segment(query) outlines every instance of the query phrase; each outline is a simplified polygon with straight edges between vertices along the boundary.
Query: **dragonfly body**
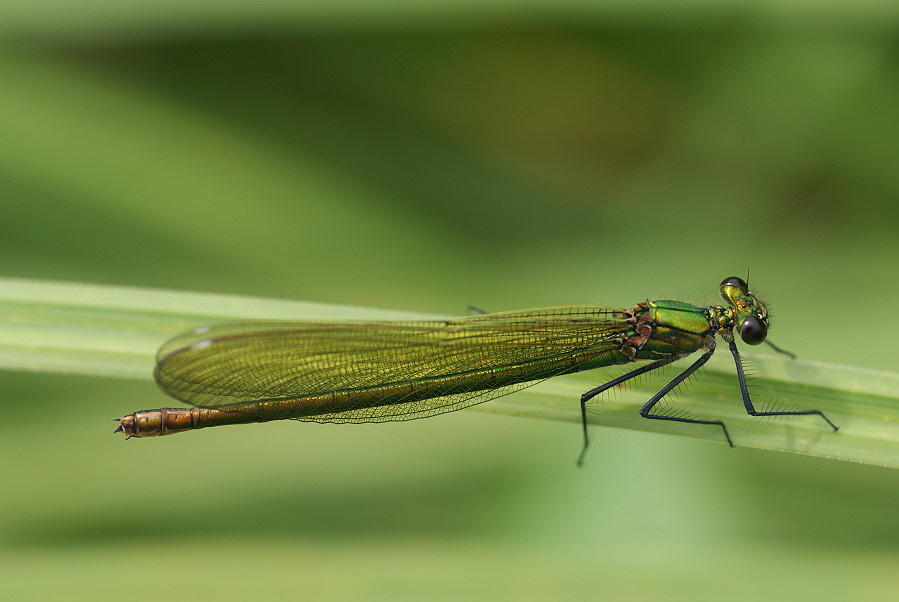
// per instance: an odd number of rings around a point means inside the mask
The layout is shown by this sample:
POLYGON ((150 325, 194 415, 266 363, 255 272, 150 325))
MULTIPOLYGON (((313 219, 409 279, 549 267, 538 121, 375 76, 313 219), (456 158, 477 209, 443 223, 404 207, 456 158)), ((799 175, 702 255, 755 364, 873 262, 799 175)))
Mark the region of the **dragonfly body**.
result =
MULTIPOLYGON (((159 350, 155 378, 164 392, 195 407, 146 410, 121 417, 117 430, 136 437, 157 436, 217 425, 292 419, 321 422, 374 422, 415 419, 468 407, 555 376, 614 365, 642 362, 643 366, 584 394, 581 400, 586 440, 586 401, 623 381, 704 349, 706 353, 642 408, 641 413, 648 418, 720 425, 731 442, 724 423, 653 414, 652 409, 662 396, 706 362, 715 349, 715 335, 720 335, 732 346, 747 412, 763 415, 751 406, 733 336, 736 327, 746 343, 757 344, 764 341, 768 325, 767 308, 748 291, 748 285, 737 277, 723 281, 720 292, 729 305, 701 307, 678 301, 644 301, 629 309, 594 306, 569 306, 471 316, 442 321, 412 322, 260 322, 230 323, 200 328, 173 338, 159 350)), ((818 413, 814 410, 778 414, 818 413)))

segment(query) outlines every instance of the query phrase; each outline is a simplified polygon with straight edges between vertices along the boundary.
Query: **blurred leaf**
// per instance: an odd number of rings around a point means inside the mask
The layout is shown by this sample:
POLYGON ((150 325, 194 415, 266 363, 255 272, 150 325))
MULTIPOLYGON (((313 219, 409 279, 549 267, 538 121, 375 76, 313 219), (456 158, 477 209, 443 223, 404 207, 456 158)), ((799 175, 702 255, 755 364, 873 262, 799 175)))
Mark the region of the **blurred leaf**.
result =
POLYGON ((467 25, 552 16, 599 24, 615 19, 651 23, 681 23, 693 26, 739 18, 756 26, 777 26, 787 19, 800 19, 804 27, 846 27, 853 24, 887 27, 897 12, 895 3, 888 0, 873 0, 851 3, 828 1, 811 3, 796 0, 762 4, 748 1, 712 2, 705 0, 653 1, 636 3, 619 0, 592 2, 588 0, 525 0, 514 3, 478 0, 438 0, 420 1, 398 0, 374 2, 359 0, 307 0, 299 3, 277 0, 249 3, 194 0, 189 2, 136 1, 124 4, 101 0, 82 0, 75 12, 65 10, 70 5, 60 0, 35 0, 27 2, 0 2, 0 31, 29 32, 70 36, 98 36, 123 37, 127 31, 141 33, 170 30, 181 32, 192 26, 198 30, 243 28, 284 27, 286 23, 305 29, 344 27, 378 27, 467 25))
MULTIPOLYGON (((437 316, 372 309, 211 294, 21 280, 1 280, 0 291, 0 368, 132 378, 150 378, 156 349, 169 337, 187 328, 227 320, 272 318, 293 319, 429 319, 437 316)), ((899 374, 769 356, 750 356, 751 384, 758 407, 822 409, 842 429, 835 434, 816 415, 780 420, 756 420, 744 414, 735 377, 727 355, 721 352, 702 374, 669 402, 685 408, 693 415, 718 417, 725 420, 737 445, 853 461, 899 468, 899 374)), ((579 422, 579 394, 602 381, 602 373, 590 372, 555 379, 476 407, 482 412, 579 422)), ((592 420, 598 424, 675 434, 724 442, 720 429, 664 423, 642 419, 636 410, 656 389, 658 377, 645 378, 602 401, 592 420)))

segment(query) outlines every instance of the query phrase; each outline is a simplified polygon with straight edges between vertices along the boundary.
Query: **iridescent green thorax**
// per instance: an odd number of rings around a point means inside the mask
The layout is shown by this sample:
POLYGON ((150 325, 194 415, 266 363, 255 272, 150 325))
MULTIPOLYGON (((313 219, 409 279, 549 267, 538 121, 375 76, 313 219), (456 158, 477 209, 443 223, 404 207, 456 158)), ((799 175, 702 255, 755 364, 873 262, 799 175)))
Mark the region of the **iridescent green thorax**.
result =
POLYGON ((676 358, 688 355, 707 345, 715 330, 708 316, 707 309, 683 302, 672 300, 643 301, 626 313, 633 330, 621 336, 617 343, 622 352, 631 360, 658 360, 668 358, 676 358))

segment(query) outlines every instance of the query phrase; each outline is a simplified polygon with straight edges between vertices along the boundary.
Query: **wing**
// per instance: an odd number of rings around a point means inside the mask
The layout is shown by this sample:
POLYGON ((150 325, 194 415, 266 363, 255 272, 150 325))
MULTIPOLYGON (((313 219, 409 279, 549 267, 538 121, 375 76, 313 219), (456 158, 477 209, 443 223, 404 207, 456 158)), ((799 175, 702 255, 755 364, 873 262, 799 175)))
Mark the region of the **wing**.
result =
POLYGON ((555 375, 624 361, 614 342, 629 327, 623 310, 596 306, 571 306, 466 317, 443 321, 411 322, 304 322, 266 321, 227 323, 197 329, 171 339, 159 351, 155 376, 161 388, 172 397, 199 407, 241 409, 248 405, 277 401, 281 417, 324 422, 365 422, 412 419, 458 409, 502 395, 555 375), (303 400, 340 398, 342 402, 304 416, 303 400))

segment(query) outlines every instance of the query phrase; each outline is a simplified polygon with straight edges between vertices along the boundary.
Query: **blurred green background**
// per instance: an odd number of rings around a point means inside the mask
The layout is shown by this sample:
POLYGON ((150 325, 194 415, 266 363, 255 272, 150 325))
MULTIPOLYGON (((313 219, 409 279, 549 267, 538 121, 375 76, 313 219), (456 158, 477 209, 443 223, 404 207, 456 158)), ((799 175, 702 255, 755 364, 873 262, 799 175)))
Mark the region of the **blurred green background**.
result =
MULTIPOLYGON (((897 284, 899 11, 895 2, 832 3, 580 2, 351 2, 131 2, 34 0, 0 5, 0 275, 257 295, 454 314, 471 305, 492 310, 579 303, 629 306, 648 297, 713 302, 723 277, 746 274, 774 305, 774 341, 804 357, 896 371, 897 321, 889 319, 897 284)), ((7 599, 316 599, 798 599, 890 599, 899 589, 899 473, 892 470, 712 445, 700 441, 597 427, 586 468, 574 468, 580 443, 578 426, 464 412, 409 423, 347 426, 276 423, 125 443, 112 435, 112 416, 168 403, 152 383, 0 372, 0 597, 7 599)))

